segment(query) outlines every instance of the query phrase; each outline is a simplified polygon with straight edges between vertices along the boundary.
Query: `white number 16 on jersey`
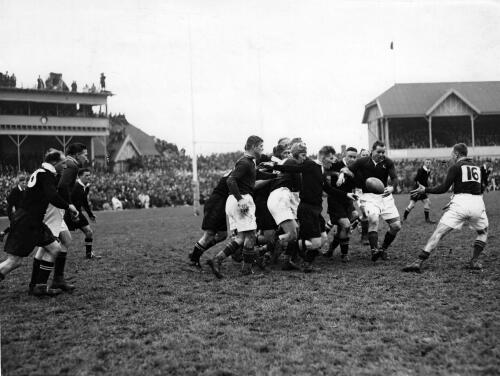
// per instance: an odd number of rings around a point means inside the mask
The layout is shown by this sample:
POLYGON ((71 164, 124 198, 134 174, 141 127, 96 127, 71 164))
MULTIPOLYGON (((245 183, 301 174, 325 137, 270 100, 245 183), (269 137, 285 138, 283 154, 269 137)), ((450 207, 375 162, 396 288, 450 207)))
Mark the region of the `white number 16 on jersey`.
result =
POLYGON ((481 181, 481 175, 480 168, 476 166, 464 165, 461 166, 462 174, 462 182, 476 182, 480 183, 481 181))

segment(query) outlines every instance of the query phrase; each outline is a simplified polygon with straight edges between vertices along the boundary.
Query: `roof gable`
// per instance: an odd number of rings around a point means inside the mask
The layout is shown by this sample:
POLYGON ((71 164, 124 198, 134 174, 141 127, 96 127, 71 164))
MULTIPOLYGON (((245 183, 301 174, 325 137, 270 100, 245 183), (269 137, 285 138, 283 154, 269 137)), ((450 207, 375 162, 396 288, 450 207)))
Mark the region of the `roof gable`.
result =
POLYGON ((489 114, 500 114, 500 81, 487 81, 483 82, 453 82, 431 83, 414 83, 396 84, 383 93, 374 100, 365 106, 365 116, 363 117, 364 123, 366 118, 366 111, 371 107, 377 103, 380 111, 384 117, 409 117, 426 116, 430 109, 438 105, 452 93, 458 97, 477 113, 482 115, 489 114))

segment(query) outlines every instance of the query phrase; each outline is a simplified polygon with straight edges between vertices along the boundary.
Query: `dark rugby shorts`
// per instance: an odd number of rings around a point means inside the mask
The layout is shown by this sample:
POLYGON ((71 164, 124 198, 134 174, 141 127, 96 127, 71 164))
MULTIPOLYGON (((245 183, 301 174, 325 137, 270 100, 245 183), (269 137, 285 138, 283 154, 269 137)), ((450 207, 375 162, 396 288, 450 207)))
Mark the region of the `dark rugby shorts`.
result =
POLYGON ((256 207, 256 213, 255 211, 257 225, 257 229, 262 230, 273 230, 277 228, 277 225, 275 221, 268 208, 267 203, 268 195, 257 195, 254 200, 256 207))
POLYGON ((427 199, 428 197, 426 193, 421 193, 417 195, 414 197, 409 198, 413 201, 417 202, 418 201, 427 199))
POLYGON ((36 246, 44 247, 58 240, 52 233, 50 229, 44 224, 42 219, 36 219, 22 209, 20 209, 14 213, 11 223, 11 230, 7 238, 4 249, 6 253, 21 257, 27 257, 33 251, 36 246))
POLYGON ((227 231, 227 227, 226 218, 225 208, 227 197, 222 196, 214 194, 212 194, 204 204, 204 215, 202 225, 202 231, 212 231, 216 232, 223 231, 227 231))
POLYGON ((336 224, 340 219, 345 218, 352 220, 352 214, 355 210, 352 200, 347 201, 337 200, 328 198, 328 212, 330 219, 333 224, 336 224))
POLYGON ((82 229, 84 227, 89 225, 89 223, 87 219, 84 214, 80 212, 77 219, 73 219, 68 211, 67 211, 64 216, 64 220, 67 226, 70 231, 74 231, 78 229, 82 229))
POLYGON ((322 215, 322 207, 308 204, 301 202, 298 207, 298 211, 297 214, 300 226, 299 225, 299 230, 300 238, 305 240, 308 239, 317 238, 321 237, 321 233, 325 231, 325 221, 322 215))

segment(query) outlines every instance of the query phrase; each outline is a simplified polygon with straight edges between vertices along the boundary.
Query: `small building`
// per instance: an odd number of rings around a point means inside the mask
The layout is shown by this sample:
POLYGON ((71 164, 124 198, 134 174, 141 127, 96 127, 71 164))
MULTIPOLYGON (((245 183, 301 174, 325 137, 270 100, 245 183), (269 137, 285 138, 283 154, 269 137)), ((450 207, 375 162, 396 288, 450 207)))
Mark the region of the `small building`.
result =
POLYGON ((434 158, 450 157, 450 147, 459 142, 465 142, 469 147, 469 155, 483 157, 500 157, 500 81, 482 82, 407 83, 394 85, 365 106, 362 122, 368 125, 368 136, 370 145, 377 139, 383 140, 386 144, 389 156, 394 159, 409 159, 429 157, 434 158))
POLYGON ((155 157, 160 156, 155 144, 155 138, 147 134, 138 128, 128 122, 124 115, 110 116, 110 133, 105 150, 103 144, 96 144, 95 155, 97 162, 103 164, 104 160, 104 155, 107 154, 107 161, 112 165, 115 172, 127 171, 129 166, 129 160, 141 157, 155 157))

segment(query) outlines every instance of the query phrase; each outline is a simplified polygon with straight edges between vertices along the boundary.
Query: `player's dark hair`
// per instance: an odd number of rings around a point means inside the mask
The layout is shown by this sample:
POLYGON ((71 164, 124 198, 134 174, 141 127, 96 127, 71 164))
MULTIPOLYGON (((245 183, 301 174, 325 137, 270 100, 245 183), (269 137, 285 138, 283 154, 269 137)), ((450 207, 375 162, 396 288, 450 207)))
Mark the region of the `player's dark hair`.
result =
POLYGON ((248 138, 245 145, 245 150, 249 150, 261 143, 263 142, 263 139, 258 136, 254 135, 253 135, 249 137, 248 138))
POLYGON ((318 154, 321 155, 336 154, 336 153, 335 149, 331 146, 324 146, 319 150, 318 154))
POLYGON ((354 147, 348 147, 346 150, 346 152, 353 152, 357 153, 357 149, 354 147))
POLYGON ((61 151, 53 149, 51 149, 45 154, 44 161, 51 164, 60 162, 62 158, 62 154, 61 151))
POLYGON ((90 172, 90 169, 86 168, 82 168, 80 169, 79 169, 78 173, 78 177, 84 176, 83 175, 87 172, 91 173, 90 172))
POLYGON ((87 146, 85 144, 81 143, 73 143, 69 145, 67 149, 67 154, 69 155, 73 155, 73 156, 78 154, 85 150, 87 150, 87 146))
POLYGON ((464 143, 458 143, 453 146, 453 151, 459 155, 460 156, 467 156, 468 154, 468 149, 466 144, 464 143))
POLYGON ((301 143, 303 142, 301 137, 294 137, 296 138, 292 138, 290 142, 290 144, 301 143))
POLYGON ((385 147, 385 143, 379 140, 378 140, 374 142, 372 146, 372 151, 376 149, 376 148, 380 146, 381 147, 385 147))
POLYGON ((279 145, 285 140, 291 140, 287 137, 283 137, 279 139, 277 143, 279 145))

